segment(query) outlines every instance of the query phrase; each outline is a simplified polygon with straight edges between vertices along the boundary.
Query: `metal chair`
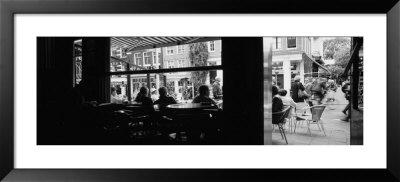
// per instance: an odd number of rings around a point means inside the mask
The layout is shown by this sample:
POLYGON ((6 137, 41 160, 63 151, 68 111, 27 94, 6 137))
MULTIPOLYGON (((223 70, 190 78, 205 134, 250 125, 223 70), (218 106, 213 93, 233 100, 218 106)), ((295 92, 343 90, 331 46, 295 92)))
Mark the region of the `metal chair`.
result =
POLYGON ((310 109, 311 111, 311 119, 309 118, 305 118, 305 119, 307 122, 308 131, 310 134, 311 137, 312 135, 310 128, 311 123, 312 124, 316 124, 318 127, 320 131, 322 127, 322 130, 325 136, 327 136, 326 135, 322 120, 321 119, 322 114, 326 107, 325 105, 317 105, 315 106, 302 108, 305 109, 310 109))
POLYGON ((285 120, 290 110, 290 107, 285 107, 282 111, 278 112, 272 113, 272 123, 273 125, 277 125, 279 129, 280 133, 282 137, 286 142, 287 145, 288 143, 284 130, 283 126, 285 122, 285 120))

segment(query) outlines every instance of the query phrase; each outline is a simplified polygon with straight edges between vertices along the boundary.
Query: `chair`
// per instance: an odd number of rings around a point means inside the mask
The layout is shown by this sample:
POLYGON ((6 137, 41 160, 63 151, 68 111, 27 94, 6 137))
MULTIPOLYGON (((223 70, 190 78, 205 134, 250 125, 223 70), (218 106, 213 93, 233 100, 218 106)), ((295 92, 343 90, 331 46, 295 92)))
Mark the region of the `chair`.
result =
POLYGON ((293 123, 296 124, 296 115, 292 115, 290 114, 293 109, 295 114, 296 114, 296 108, 292 106, 288 106, 289 108, 289 110, 286 118, 287 118, 289 122, 289 127, 288 125, 290 133, 292 133, 292 129, 293 131, 294 129, 293 123))
POLYGON ((309 118, 305 118, 305 121, 307 121, 308 133, 309 131, 310 135, 311 137, 312 135, 310 128, 311 123, 312 124, 316 124, 318 127, 320 131, 322 127, 322 130, 325 136, 327 136, 326 135, 322 120, 321 119, 322 114, 326 107, 325 105, 317 105, 315 106, 302 108, 305 109, 310 109, 311 111, 311 119, 309 118))
POLYGON ((285 139, 287 145, 288 143, 283 127, 283 126, 285 122, 284 122, 290 110, 290 107, 285 107, 283 111, 272 113, 272 123, 273 125, 277 125, 279 129, 280 133, 282 137, 282 139, 285 139))

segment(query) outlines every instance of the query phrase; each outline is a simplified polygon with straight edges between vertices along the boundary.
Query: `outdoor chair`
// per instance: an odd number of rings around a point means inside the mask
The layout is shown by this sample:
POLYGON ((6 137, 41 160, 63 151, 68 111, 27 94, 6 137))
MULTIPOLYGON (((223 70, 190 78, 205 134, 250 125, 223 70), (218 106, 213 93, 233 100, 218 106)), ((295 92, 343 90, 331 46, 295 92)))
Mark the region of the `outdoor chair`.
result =
POLYGON ((288 114, 290 110, 290 107, 285 107, 282 111, 278 112, 272 113, 272 123, 273 125, 277 125, 279 130, 282 137, 286 142, 287 145, 288 143, 283 127, 283 126, 285 123, 285 119, 286 119, 288 114))
MULTIPOLYGON (((326 133, 324 128, 323 123, 321 119, 322 114, 325 109, 326 106, 324 105, 315 105, 317 106, 307 107, 303 108, 303 110, 310 109, 311 113, 311 118, 299 117, 300 116, 296 117, 307 122, 307 124, 308 130, 307 130, 310 134, 311 137, 312 135, 310 128, 311 124, 316 124, 321 132, 321 128, 322 130, 325 136, 326 136, 326 133)), ((295 126, 296 128, 296 125, 295 126)))

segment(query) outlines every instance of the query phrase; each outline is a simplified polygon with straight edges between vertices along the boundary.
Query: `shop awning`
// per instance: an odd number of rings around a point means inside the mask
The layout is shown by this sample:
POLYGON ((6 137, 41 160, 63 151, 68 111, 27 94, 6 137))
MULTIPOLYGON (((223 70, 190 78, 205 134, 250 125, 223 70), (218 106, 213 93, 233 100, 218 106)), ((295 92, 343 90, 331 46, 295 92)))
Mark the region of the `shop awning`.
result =
POLYGON ((313 59, 311 59, 308 55, 304 54, 305 59, 309 59, 310 60, 326 71, 330 74, 332 73, 324 66, 319 63, 313 59))
POLYGON ((198 42, 215 40, 219 40, 221 38, 217 37, 111 37, 111 46, 114 47, 118 47, 124 49, 128 52, 131 51, 148 49, 155 48, 172 46, 176 45, 180 45, 198 42))

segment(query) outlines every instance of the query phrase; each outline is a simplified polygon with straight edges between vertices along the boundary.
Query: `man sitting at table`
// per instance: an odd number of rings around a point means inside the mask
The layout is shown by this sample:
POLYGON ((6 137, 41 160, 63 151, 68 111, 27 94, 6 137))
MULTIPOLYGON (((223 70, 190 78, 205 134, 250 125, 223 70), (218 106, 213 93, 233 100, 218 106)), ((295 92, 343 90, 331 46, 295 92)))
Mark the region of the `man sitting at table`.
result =
POLYGON ((154 102, 154 104, 159 104, 161 106, 165 106, 171 104, 175 104, 177 103, 175 99, 172 97, 167 95, 168 91, 167 93, 167 88, 165 87, 161 87, 158 89, 159 93, 159 99, 154 102))
POLYGON ((216 102, 212 99, 209 97, 210 93, 210 91, 207 85, 201 85, 198 90, 199 91, 199 95, 194 98, 192 102, 193 103, 209 103, 216 104, 216 102))

